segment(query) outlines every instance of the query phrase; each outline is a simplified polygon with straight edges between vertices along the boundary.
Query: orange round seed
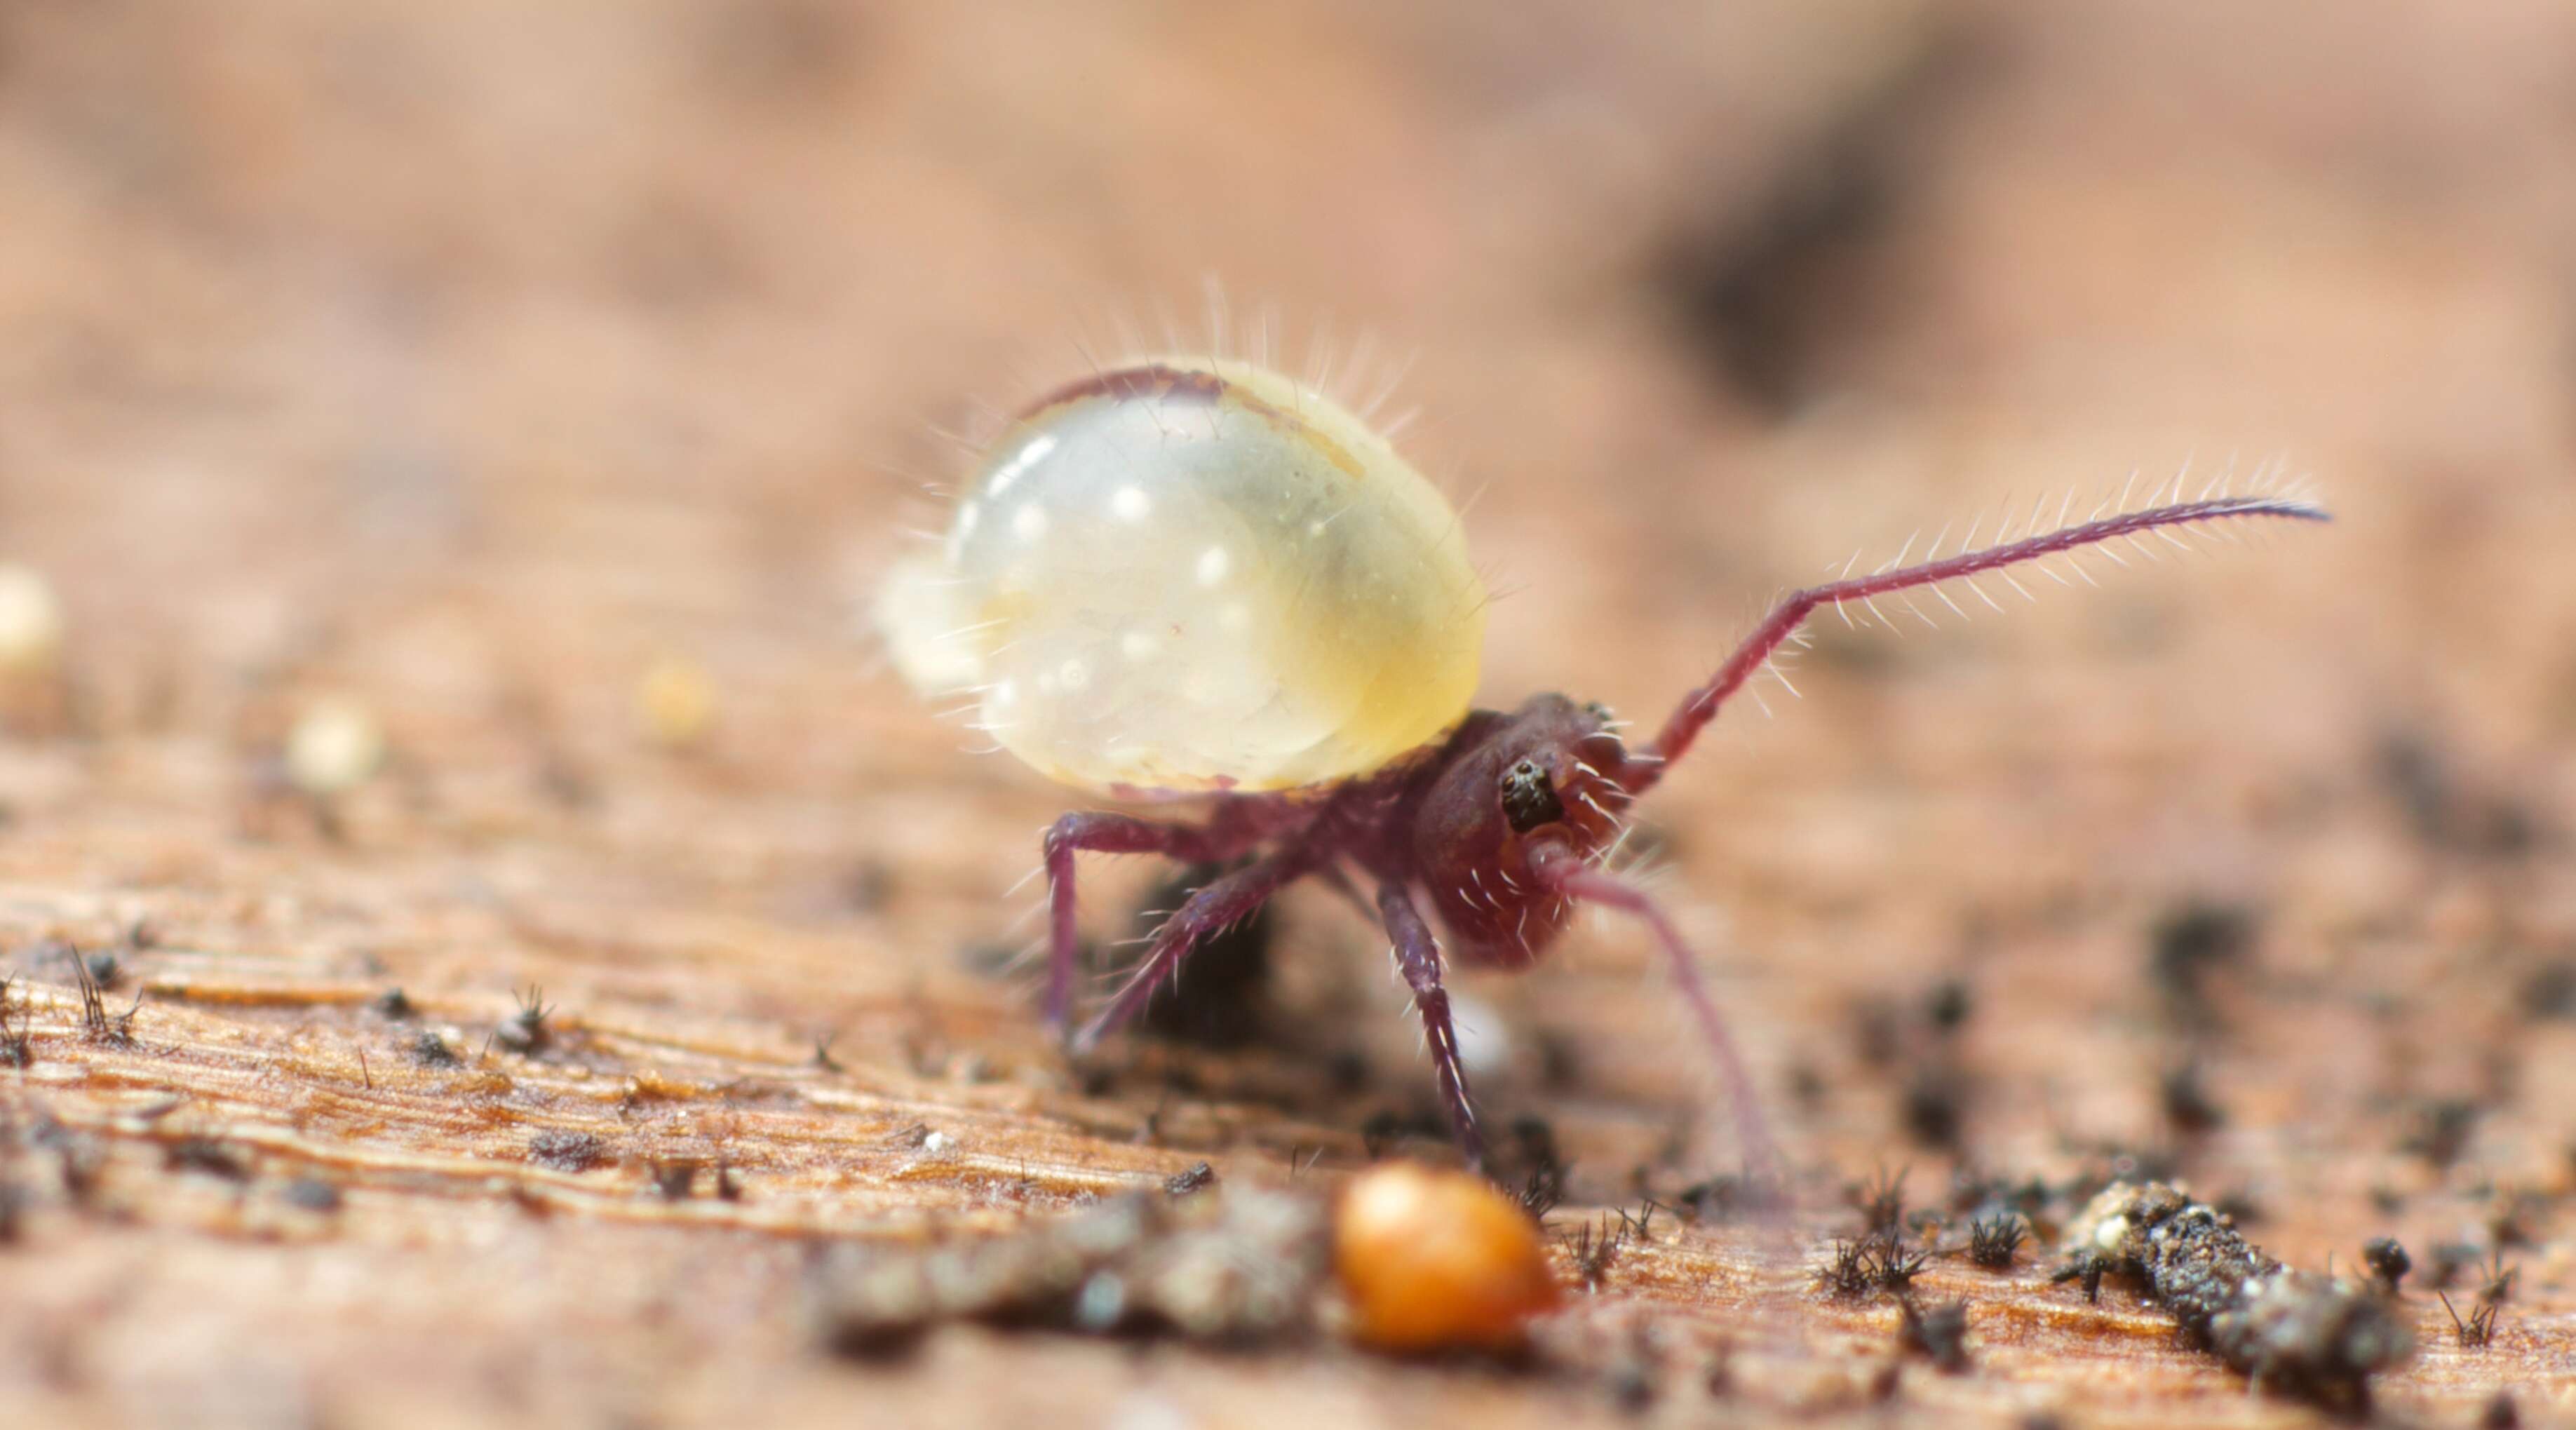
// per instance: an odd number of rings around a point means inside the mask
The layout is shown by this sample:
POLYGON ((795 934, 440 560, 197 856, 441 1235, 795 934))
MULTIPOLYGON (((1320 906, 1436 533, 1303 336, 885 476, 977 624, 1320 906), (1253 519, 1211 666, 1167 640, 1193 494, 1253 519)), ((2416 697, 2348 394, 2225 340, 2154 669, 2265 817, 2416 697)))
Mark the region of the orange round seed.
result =
POLYGON ((1536 1228, 1522 1210, 1480 1177, 1408 1163, 1388 1163, 1354 1178, 1342 1197, 1335 1230, 1336 1271, 1353 1311, 1353 1336, 1382 1349, 1414 1351, 1456 1346, 1510 1347, 1520 1341, 1527 1318, 1552 1306, 1559 1295, 1536 1228))

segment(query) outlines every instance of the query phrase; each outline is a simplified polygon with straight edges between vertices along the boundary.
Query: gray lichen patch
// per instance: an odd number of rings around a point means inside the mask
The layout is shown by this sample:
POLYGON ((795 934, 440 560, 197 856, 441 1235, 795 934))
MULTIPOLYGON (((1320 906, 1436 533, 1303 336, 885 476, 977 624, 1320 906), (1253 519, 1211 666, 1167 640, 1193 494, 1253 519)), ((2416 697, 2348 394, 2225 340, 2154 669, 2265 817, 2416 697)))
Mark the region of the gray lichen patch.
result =
POLYGON ((2116 1182, 2096 1196, 2073 1222, 2060 1250, 2066 1258, 2056 1279, 2083 1279, 2090 1289, 2106 1273, 2142 1280, 2151 1299, 2171 1313, 2187 1335, 2262 1387, 2345 1408, 2367 1404, 2369 1375, 2402 1362, 2413 1351, 2413 1335, 2388 1298, 2365 1283, 2290 1269, 2248 1242, 2224 1214, 2164 1182, 2116 1182))

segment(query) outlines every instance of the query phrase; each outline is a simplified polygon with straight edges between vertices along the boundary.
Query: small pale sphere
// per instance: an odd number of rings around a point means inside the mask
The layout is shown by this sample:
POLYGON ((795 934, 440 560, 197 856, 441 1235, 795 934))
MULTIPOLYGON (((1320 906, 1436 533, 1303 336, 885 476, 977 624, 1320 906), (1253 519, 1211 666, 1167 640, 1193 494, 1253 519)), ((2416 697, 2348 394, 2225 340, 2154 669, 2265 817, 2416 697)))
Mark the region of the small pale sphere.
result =
POLYGON ((290 730, 284 754, 284 768, 293 786, 306 794, 323 798, 348 792, 372 777, 385 760, 386 742, 381 728, 367 708, 345 700, 325 699, 307 707, 290 730))
POLYGON ((64 637, 64 619, 51 583, 38 571, 16 563, 0 563, 0 673, 23 674, 45 670, 56 664, 64 637))
POLYGON ((1486 599, 1455 514, 1437 491, 1358 418, 1313 389, 1251 363, 1170 357, 1141 359, 1067 387, 1030 408, 996 444, 963 498, 940 550, 899 564, 880 593, 876 614, 898 668, 924 693, 972 692, 993 738, 1033 767, 1067 784, 1122 797, 1290 789, 1366 773, 1441 736, 1465 714, 1477 681, 1486 599))
POLYGON ((637 717, 645 733, 656 743, 669 748, 682 748, 698 743, 714 725, 718 696, 713 678, 699 665, 673 656, 655 660, 638 683, 635 695, 637 717))

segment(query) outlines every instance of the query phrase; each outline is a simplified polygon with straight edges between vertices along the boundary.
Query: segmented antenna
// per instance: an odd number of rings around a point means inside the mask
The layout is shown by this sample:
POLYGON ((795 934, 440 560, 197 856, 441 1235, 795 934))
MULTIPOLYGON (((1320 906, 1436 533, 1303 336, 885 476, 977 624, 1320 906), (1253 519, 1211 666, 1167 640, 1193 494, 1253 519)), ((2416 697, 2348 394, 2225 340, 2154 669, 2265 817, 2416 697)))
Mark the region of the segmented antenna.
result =
MULTIPOLYGON (((1713 678, 1683 701, 1650 744, 1629 756, 1619 783, 1634 795, 1653 787, 1671 762, 1681 757, 1727 698, 1745 685, 1815 610, 1831 606, 1850 620, 1857 612, 1895 626, 1876 598, 1958 581, 1993 605, 1997 604, 1974 579, 1989 571, 2008 581, 2007 568, 2028 564, 2062 581, 2046 560, 2064 555, 2080 576, 2092 580, 2075 556, 2090 550, 2126 566, 2115 545, 2128 545, 2142 555, 2153 555, 2149 537, 2189 551, 2177 533, 2260 517, 2320 521, 2331 519, 2322 507, 2296 493, 2202 497, 2103 516, 2121 502, 2109 500, 2088 520, 1974 550, 1903 566, 1892 563, 1874 572, 1797 591, 1782 599, 1719 668, 1713 678)), ((1911 553, 1912 538, 1896 560, 1911 553)), ((2061 503, 2060 522, 2072 504, 2061 503)), ((1931 623, 1917 607, 1912 613, 1931 623)))

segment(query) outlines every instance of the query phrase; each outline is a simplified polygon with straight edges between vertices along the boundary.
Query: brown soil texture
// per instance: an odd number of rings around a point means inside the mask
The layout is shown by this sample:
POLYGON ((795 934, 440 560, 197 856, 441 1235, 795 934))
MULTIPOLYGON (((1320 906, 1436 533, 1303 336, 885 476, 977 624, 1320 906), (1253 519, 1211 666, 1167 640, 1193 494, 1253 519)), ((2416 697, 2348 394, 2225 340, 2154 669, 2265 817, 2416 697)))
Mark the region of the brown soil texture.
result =
MULTIPOLYGON (((63 1424, 2038 1424, 2310 1424, 2329 1412, 2248 1385, 2117 1277, 2089 1304, 2037 1243, 2001 1272, 1957 1255, 1965 1184, 2042 1180, 2053 1222, 2117 1171, 2175 1177, 2294 1267, 2357 1272, 2365 1240, 2393 1234, 2415 1255, 2397 1308, 2421 1349, 2375 1381, 2377 1416, 2428 1426, 2576 1420, 2576 11, 2555 0, 2249 7, 2208 0, 1768 0, 1746 5, 847 5, 818 0, 35 1, 0 9, 0 558, 44 572, 66 612, 60 663, 0 691, 0 971, 12 975, 0 1070, 0 1422, 63 1424), (806 1302, 822 1248, 996 1236, 1208 1161, 1223 1187, 1322 1191, 1385 1151, 1447 1159, 1428 1070, 1378 934, 1327 889, 1282 900, 1262 1035, 1222 1050, 1128 1037, 1074 1064, 1033 1012, 1037 831, 1070 801, 900 688, 866 627, 871 587, 997 413, 1128 347, 1216 343, 1398 387, 1405 448, 1457 495, 1494 584, 1486 701, 1557 688, 1651 720, 1785 589, 2033 504, 2268 464, 2315 477, 2337 520, 2174 554, 1887 632, 1824 622, 1798 666, 1728 713, 1649 805, 1637 844, 1734 1020, 1794 1168, 1795 1210, 1765 1222, 1664 1212, 1733 1160, 1712 1082, 1639 928, 1589 919, 1536 971, 1459 980, 1488 1048, 1488 1121, 1543 1120, 1571 1168, 1548 1227, 1572 1295, 1525 1360, 1381 1358, 1324 1335, 1233 1347, 960 1324, 878 1360, 821 1347, 806 1302), (1925 1225, 1921 1304, 1966 1303, 1965 1368, 1905 1353, 1896 1301, 1818 1289, 1861 1187, 1899 1174, 1925 1225), (390 753, 374 779, 318 803, 283 776, 285 735, 322 700, 369 711, 390 753), (2464 1317, 2491 1267, 2518 1267, 2485 1346, 2463 1345, 2430 1282, 2442 1247, 2464 1317), (89 1023, 61 942, 116 961, 89 1023)), ((1092 862, 1086 927, 1121 938, 1155 872, 1092 862)))

